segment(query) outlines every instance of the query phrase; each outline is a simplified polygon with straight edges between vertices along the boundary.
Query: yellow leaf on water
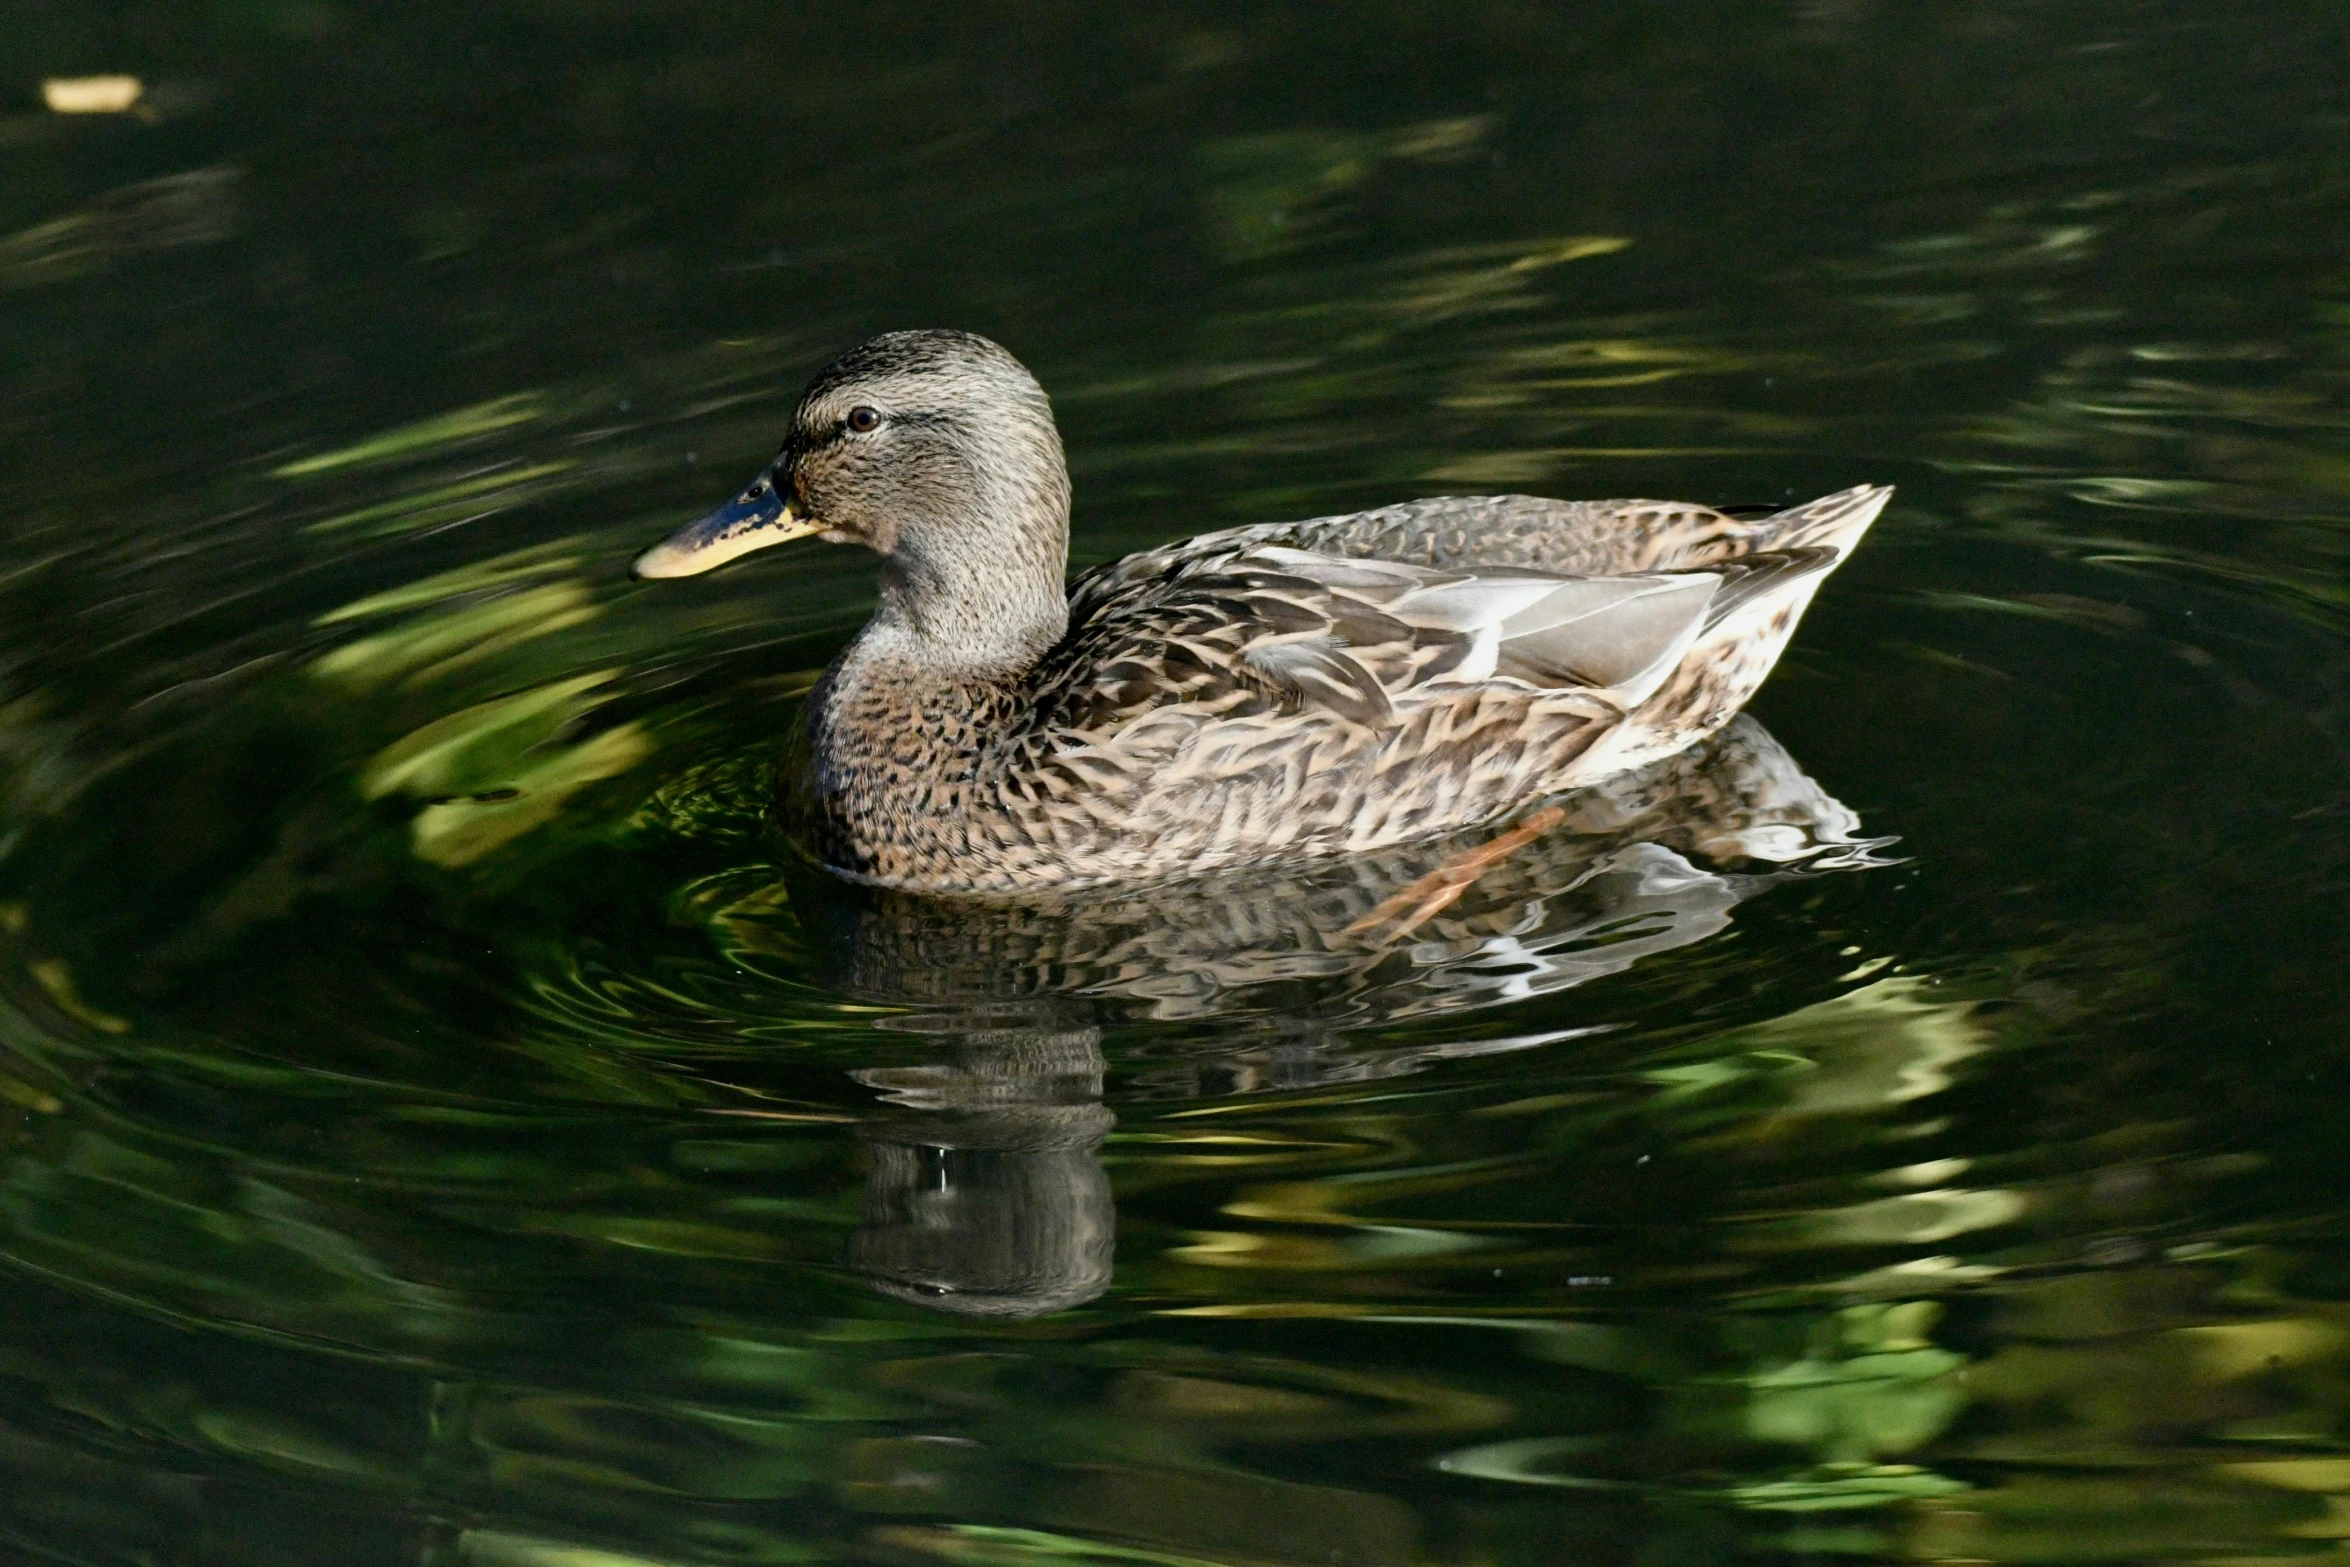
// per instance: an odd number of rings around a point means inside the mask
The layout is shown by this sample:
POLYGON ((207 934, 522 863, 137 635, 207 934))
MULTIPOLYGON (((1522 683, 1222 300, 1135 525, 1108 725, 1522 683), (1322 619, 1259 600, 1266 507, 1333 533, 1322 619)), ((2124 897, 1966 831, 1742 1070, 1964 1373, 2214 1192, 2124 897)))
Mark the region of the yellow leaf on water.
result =
POLYGON ((128 111, 144 96, 144 83, 135 75, 109 74, 84 77, 45 79, 41 85, 44 105, 53 112, 68 114, 113 113, 128 111))

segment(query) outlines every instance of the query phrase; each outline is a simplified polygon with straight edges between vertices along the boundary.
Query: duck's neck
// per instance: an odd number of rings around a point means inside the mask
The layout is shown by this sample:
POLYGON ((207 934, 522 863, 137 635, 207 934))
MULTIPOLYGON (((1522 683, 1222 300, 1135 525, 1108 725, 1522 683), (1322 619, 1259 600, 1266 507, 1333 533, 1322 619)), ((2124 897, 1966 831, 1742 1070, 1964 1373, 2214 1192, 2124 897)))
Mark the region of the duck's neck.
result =
POLYGON ((846 657, 897 662, 933 672, 945 683, 1018 681, 1064 635, 1068 620, 1064 548, 1048 552, 1041 549, 994 559, 932 561, 900 554, 883 560, 876 611, 846 657))
POLYGON ((1026 705, 1025 683, 1039 660, 1063 635, 1069 611, 1058 562, 1033 561, 1020 573, 1001 560, 990 572, 945 575, 893 556, 884 563, 877 608, 867 626, 836 659, 811 701, 816 790, 857 834, 895 831, 887 825, 954 810, 985 769, 995 742, 1026 705), (987 584, 985 592, 970 591, 974 577, 987 584))
POLYGON ((1047 419, 1011 424, 981 446, 962 468, 968 489, 910 493, 884 552, 876 614, 851 656, 900 659, 947 682, 1018 680, 1064 635, 1068 616, 1066 581, 1071 491, 1057 435, 1047 419))
POLYGON ((875 614, 812 693, 809 716, 811 802, 826 856, 836 865, 904 883, 936 877, 973 853, 973 834, 986 835, 994 799, 990 775, 1033 700, 1026 687, 1034 669, 1066 631, 1067 483, 1056 442, 1041 461, 978 467, 979 492, 959 515, 905 518, 887 543, 875 614))

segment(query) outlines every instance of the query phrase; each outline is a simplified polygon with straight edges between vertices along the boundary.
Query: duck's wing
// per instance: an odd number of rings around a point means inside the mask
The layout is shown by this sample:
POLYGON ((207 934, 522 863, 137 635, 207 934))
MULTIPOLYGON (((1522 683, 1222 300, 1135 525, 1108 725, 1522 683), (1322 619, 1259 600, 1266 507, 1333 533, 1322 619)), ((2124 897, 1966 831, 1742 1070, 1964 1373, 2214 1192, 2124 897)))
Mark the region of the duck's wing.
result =
POLYGON ((1390 561, 1448 570, 1535 570, 1566 576, 1598 577, 1692 569, 1768 551, 1817 546, 1849 552, 1892 493, 1887 486, 1861 485, 1763 516, 1736 516, 1696 503, 1643 499, 1572 501, 1521 495, 1428 498, 1356 513, 1237 529, 1193 539, 1117 563, 1143 572, 1164 571, 1190 551, 1272 544, 1328 555, 1390 561))
POLYGON ((1316 518, 1288 526, 1288 544, 1322 553, 1372 556, 1455 570, 1513 568, 1595 578, 1675 569, 1744 552, 1748 526, 1713 508, 1692 503, 1642 499, 1571 501, 1520 495, 1427 498, 1356 514, 1316 518))
POLYGON ((1765 553, 1690 571, 1573 576, 1516 568, 1449 570, 1393 560, 1328 554, 1250 539, 1235 547, 1164 550, 1151 570, 1132 557, 1086 579, 1073 597, 1073 628, 1039 674, 1056 727, 1098 734, 1148 710, 1182 702, 1205 717, 1320 710, 1375 729, 1397 721, 1397 708, 1489 682, 1585 697, 1592 715, 1629 712, 1655 692, 1697 640, 1729 613, 1828 568, 1836 556, 1824 548, 1765 553))

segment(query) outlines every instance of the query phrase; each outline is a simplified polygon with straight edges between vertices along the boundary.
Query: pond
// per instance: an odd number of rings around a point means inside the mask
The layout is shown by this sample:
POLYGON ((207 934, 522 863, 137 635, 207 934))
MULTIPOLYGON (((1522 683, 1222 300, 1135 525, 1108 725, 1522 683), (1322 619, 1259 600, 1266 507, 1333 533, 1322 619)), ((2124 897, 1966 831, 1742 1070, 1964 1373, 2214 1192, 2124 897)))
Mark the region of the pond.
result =
POLYGON ((176 1567, 581 1567, 838 1561, 920 1567, 2335 1559, 2350 1511, 2350 496, 2350 26, 2331 8, 2123 0, 1910 7, 1855 0, 1106 7, 927 3, 822 12, 747 2, 63 1, 8 20, 0 124, 0 1540, 21 1560, 176 1567), (762 823, 799 699, 872 606, 870 556, 796 544, 687 583, 631 583, 627 560, 770 459, 805 377, 872 331, 936 324, 997 337, 1049 388, 1072 459, 1079 565, 1208 529, 1468 492, 1780 504, 1870 481, 1899 488, 1741 723, 1634 802, 1602 797, 1405 943, 1341 953, 1352 873, 984 915, 859 893, 802 866, 762 823))

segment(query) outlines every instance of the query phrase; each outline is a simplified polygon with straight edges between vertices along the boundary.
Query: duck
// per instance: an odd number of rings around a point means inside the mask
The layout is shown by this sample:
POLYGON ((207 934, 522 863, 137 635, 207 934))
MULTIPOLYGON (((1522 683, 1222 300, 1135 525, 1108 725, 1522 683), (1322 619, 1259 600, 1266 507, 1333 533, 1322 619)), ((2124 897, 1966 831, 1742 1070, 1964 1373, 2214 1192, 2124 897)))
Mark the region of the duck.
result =
POLYGON ((1848 556, 1888 501, 1890 486, 1864 485, 1751 518, 1692 503, 1502 495, 1434 497, 1345 514, 1207 532, 1067 576, 1072 486, 1046 391, 1010 351, 969 331, 912 329, 874 337, 831 360, 798 397, 779 455, 733 498, 635 557, 635 579, 683 578, 797 539, 860 545, 881 557, 876 609, 806 696, 777 798, 778 814, 820 865, 852 881, 924 895, 1008 895, 1144 885, 1253 865, 1367 854, 1488 824, 1534 829, 1561 817, 1556 801, 1694 746, 1724 728, 1765 681, 1823 580, 1848 556))

